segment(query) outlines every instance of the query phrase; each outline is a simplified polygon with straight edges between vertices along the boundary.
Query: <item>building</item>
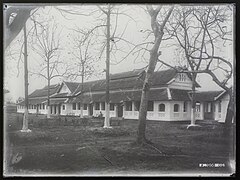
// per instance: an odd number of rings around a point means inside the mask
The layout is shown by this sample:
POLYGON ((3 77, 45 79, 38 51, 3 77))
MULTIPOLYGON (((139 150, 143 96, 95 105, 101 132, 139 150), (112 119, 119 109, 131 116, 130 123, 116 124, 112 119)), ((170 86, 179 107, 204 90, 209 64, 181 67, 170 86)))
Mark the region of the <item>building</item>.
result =
POLYGON ((13 113, 17 112, 17 107, 16 103, 15 103, 11 101, 12 99, 11 94, 10 96, 10 91, 6 89, 2 89, 4 90, 4 102, 3 109, 4 107, 4 112, 13 113))
MULTIPOLYGON (((190 120, 191 100, 191 91, 192 83, 191 76, 186 73, 180 73, 173 69, 168 69, 166 70, 154 72, 153 78, 150 81, 151 85, 148 106, 147 119, 152 120, 177 121, 190 120)), ((106 81, 105 79, 83 83, 63 82, 59 85, 54 85, 50 87, 52 88, 50 101, 51 107, 51 114, 64 115, 74 115, 79 116, 81 113, 81 102, 83 105, 83 115, 90 116, 97 116, 101 113, 104 117, 105 113, 105 95, 106 81)), ((132 71, 110 75, 110 117, 123 117, 126 119, 138 119, 141 96, 141 92, 145 75, 145 71, 136 70, 132 71)), ((196 97, 197 102, 196 109, 196 119, 214 119, 222 122, 224 119, 224 113, 220 115, 212 108, 216 106, 218 112, 221 107, 220 112, 225 112, 225 103, 227 104, 227 99, 223 101, 224 95, 224 91, 215 91, 213 92, 197 92, 196 97), (216 104, 220 102, 224 104, 223 106, 219 106, 216 104)), ((35 91, 29 95, 30 113, 47 114, 46 107, 47 100, 46 93, 46 87, 35 91)), ((20 108, 23 102, 18 105, 18 112, 22 112, 20 108)), ((197 88, 199 88, 200 84, 197 84, 197 88)))

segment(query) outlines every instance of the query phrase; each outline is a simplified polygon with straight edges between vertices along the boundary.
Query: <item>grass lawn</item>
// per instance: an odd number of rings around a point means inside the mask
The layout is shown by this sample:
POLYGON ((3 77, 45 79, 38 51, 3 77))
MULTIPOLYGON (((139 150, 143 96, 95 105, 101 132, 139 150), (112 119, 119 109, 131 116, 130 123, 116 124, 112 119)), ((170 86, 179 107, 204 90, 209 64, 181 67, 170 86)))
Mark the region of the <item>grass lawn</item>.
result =
MULTIPOLYGON (((192 173, 196 175, 202 175, 211 173, 216 174, 230 174, 234 171, 230 168, 229 161, 229 155, 232 150, 232 138, 223 137, 221 133, 222 129, 222 124, 215 124, 211 125, 199 122, 202 128, 187 130, 186 126, 190 122, 159 122, 147 121, 146 137, 154 143, 154 147, 150 145, 138 146, 134 143, 136 136, 137 120, 124 120, 121 126, 110 129, 101 129, 101 123, 96 126, 91 125, 83 126, 64 125, 52 126, 49 125, 36 127, 30 125, 31 133, 20 133, 21 121, 18 114, 11 113, 6 116, 5 122, 5 159, 7 163, 5 170, 5 175, 51 175, 55 174, 60 175, 121 175, 125 176, 130 175, 152 175, 163 176, 176 175, 192 173), (198 167, 203 163, 208 164, 217 163, 224 164, 224 167, 198 167)), ((31 115, 29 119, 37 119, 38 117, 31 115)))

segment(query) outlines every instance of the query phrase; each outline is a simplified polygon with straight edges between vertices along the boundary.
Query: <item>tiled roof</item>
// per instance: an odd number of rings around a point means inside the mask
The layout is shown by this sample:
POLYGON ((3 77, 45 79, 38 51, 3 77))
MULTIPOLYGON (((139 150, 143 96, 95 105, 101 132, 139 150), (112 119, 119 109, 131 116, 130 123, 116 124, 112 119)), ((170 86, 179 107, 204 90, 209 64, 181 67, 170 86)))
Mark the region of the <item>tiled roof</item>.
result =
POLYGON ((195 93, 195 97, 196 101, 214 101, 214 98, 218 96, 219 94, 223 92, 224 91, 198 91, 195 93))
POLYGON ((74 82, 68 82, 64 81, 64 82, 71 92, 74 92, 80 83, 74 82))
MULTIPOLYGON (((111 75, 113 79, 110 79, 109 88, 111 90, 120 90, 120 91, 124 89, 141 89, 143 85, 143 78, 140 77, 142 71, 135 71, 137 70, 123 73, 114 74, 116 75, 111 75), (126 76, 129 75, 130 77, 126 76)), ((173 69, 168 69, 166 70, 154 72, 154 74, 150 80, 150 82, 153 87, 161 85, 166 85, 170 80, 174 78, 177 73, 177 71, 173 69)), ((106 88, 106 80, 99 80, 95 81, 85 82, 83 87, 84 87, 83 91, 104 91, 106 88)), ((80 92, 82 87, 81 86, 75 91, 76 93, 80 92)), ((145 76, 144 72, 142 75, 145 76)), ((77 87, 77 85, 74 86, 77 87)))
POLYGON ((62 99, 63 98, 59 99, 50 99, 50 105, 52 105, 62 103, 66 101, 67 99, 68 98, 62 99))
MULTIPOLYGON (((29 95, 29 98, 34 97, 47 97, 48 89, 46 85, 43 89, 38 89, 34 91, 34 92, 29 95)), ((58 84, 54 84, 56 85, 51 85, 50 88, 50 95, 54 94, 54 92, 55 94, 57 90, 60 85, 58 84)))
MULTIPOLYGON (((125 101, 140 101, 141 99, 141 93, 143 93, 139 90, 140 91, 128 91, 114 92, 109 94, 110 103, 119 103, 125 101)), ((96 94, 88 95, 90 94, 84 95, 80 95, 72 101, 70 102, 80 102, 84 103, 97 102, 104 102, 106 97, 104 92, 104 94, 100 93, 102 94, 96 94)), ((156 90, 151 90, 149 94, 149 101, 158 100, 168 100, 167 91, 166 89, 160 89, 156 90)))
MULTIPOLYGON (((47 98, 40 98, 36 99, 29 99, 28 102, 29 105, 33 105, 40 104, 47 100, 47 98)), ((19 105, 25 105, 25 101, 22 101, 17 104, 19 105)))
POLYGON ((51 98, 58 98, 67 97, 68 93, 58 93, 60 94, 55 94, 50 97, 51 98))
POLYGON ((185 101, 189 101, 190 99, 188 92, 190 92, 186 90, 174 89, 170 89, 171 97, 172 95, 172 100, 185 101))
POLYGON ((110 74, 110 80, 122 79, 126 78, 137 77, 142 73, 146 71, 140 70, 132 70, 134 71, 122 72, 123 73, 110 74))
MULTIPOLYGON (((143 84, 143 80, 145 75, 145 71, 135 70, 131 71, 122 73, 118 73, 110 76, 110 82, 109 87, 110 91, 114 90, 119 91, 123 91, 116 94, 110 94, 110 101, 120 101, 116 99, 120 99, 124 101, 129 97, 133 99, 139 99, 140 101, 141 95, 141 91, 143 84), (122 93, 127 91, 125 90, 134 90, 136 91, 126 93, 122 93)), ((151 87, 165 87, 169 81, 170 81, 177 75, 177 71, 173 69, 169 69, 161 71, 156 71, 150 80, 151 87)), ((83 92, 90 92, 88 93, 94 92, 105 91, 106 85, 106 79, 99 80, 86 82, 85 81, 83 88, 83 92)), ((166 88, 161 90, 151 90, 149 97, 150 100, 167 100, 168 98, 166 88)), ((64 82, 71 92, 76 96, 81 91, 82 87, 80 83, 72 82, 64 82)), ((173 100, 187 100, 188 96, 185 91, 177 90, 171 90, 173 100)), ((35 97, 40 97, 47 96, 47 87, 42 88, 44 89, 39 89, 33 92, 28 98, 35 97)), ((59 90, 60 85, 52 85, 50 91, 51 95, 55 94, 59 90)), ((84 95, 84 101, 88 102, 94 99, 95 95, 89 96, 84 95)), ((68 93, 60 93, 62 94, 52 96, 55 98, 60 97, 65 97, 68 93)), ((80 101, 82 97, 80 95, 74 98, 69 101, 80 101)), ((101 100, 105 101, 105 94, 102 95, 101 100)), ((98 96, 95 100, 100 100, 98 96)))

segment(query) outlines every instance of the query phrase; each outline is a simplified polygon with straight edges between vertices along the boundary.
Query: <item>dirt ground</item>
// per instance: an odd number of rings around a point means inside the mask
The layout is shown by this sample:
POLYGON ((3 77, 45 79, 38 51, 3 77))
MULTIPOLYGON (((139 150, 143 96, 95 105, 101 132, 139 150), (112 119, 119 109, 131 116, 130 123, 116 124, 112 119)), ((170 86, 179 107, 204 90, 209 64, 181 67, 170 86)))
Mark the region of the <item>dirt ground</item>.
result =
MULTIPOLYGON (((101 175, 106 176, 161 176, 200 175, 204 176, 209 174, 213 175, 232 174, 234 170, 231 165, 230 158, 233 146, 232 137, 224 137, 222 134, 223 125, 215 123, 203 121, 196 122, 201 126, 193 129, 185 129, 189 122, 161 122, 147 121, 146 137, 155 144, 153 145, 144 145, 140 147, 134 143, 136 138, 137 120, 123 120, 121 126, 115 126, 111 129, 103 129, 100 123, 83 126, 69 124, 52 126, 48 125, 44 125, 38 126, 30 125, 31 133, 21 133, 21 115, 14 113, 5 116, 5 129, 4 136, 5 144, 4 155, 5 165, 4 174, 8 176, 29 175, 27 176, 38 175, 45 176, 58 175, 97 176, 101 175)), ((42 116, 37 116, 31 115, 30 119, 38 119, 42 116)))

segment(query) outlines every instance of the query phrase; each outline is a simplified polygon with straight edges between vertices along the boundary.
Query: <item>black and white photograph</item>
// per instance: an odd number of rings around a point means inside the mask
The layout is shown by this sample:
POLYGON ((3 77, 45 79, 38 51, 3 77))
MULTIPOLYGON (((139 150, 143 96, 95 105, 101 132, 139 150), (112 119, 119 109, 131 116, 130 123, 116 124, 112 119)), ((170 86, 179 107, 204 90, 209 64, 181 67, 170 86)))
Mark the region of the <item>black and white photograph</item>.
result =
POLYGON ((7 3, 3 4, 3 142, 3 177, 30 177, 73 176, 80 177, 121 176, 125 177, 146 176, 169 177, 188 176, 224 177, 236 176, 236 60, 235 39, 236 29, 235 4, 227 3, 184 3, 155 4, 93 3, 7 3))

